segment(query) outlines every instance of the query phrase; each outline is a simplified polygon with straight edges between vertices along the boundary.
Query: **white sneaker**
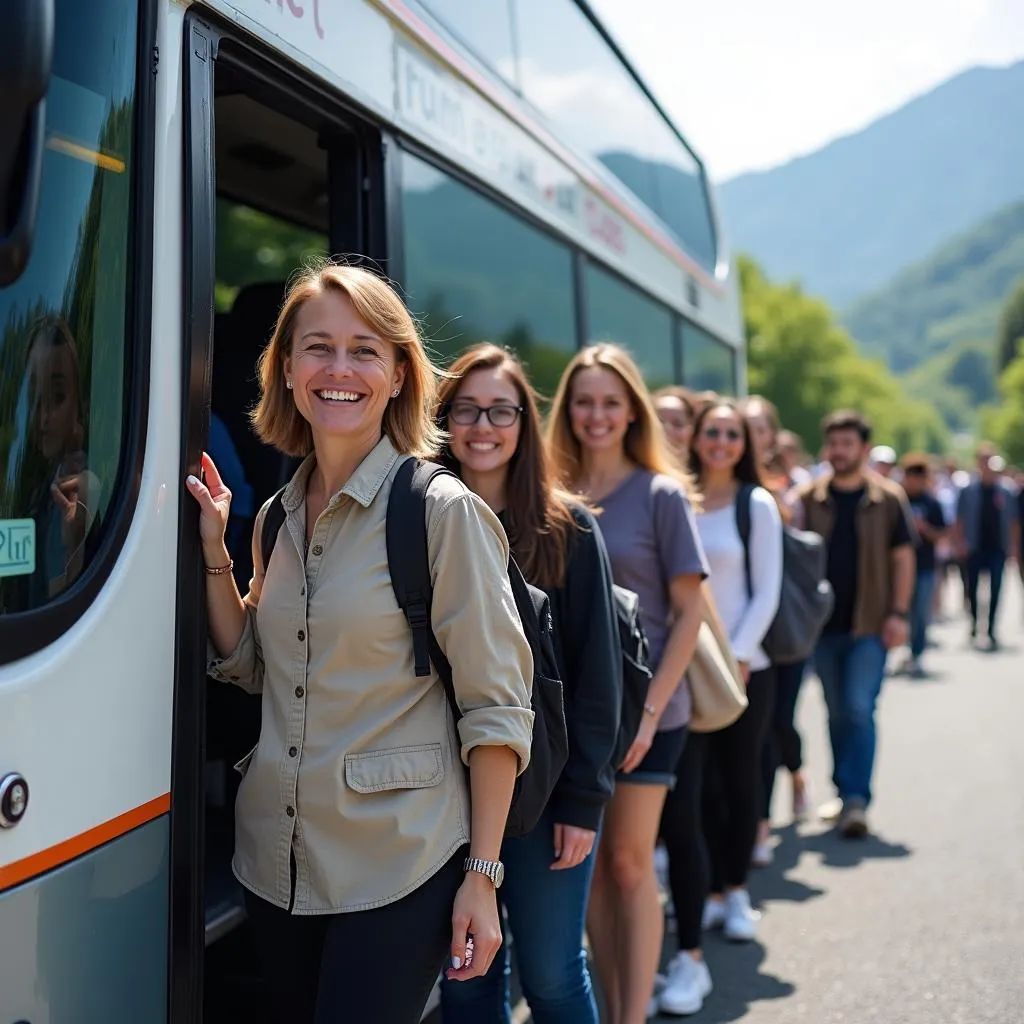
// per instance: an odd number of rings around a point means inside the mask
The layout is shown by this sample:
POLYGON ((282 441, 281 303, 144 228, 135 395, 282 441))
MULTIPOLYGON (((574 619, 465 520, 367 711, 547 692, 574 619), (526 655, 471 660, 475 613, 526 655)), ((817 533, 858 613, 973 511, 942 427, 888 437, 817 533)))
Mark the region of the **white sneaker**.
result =
POLYGON ((772 865, 774 858, 774 851, 772 846, 766 842, 757 842, 752 850, 751 862, 754 867, 766 867, 772 865))
POLYGON ((709 898, 705 902, 702 917, 702 930, 710 930, 722 927, 726 919, 726 906, 724 901, 720 900, 714 900, 709 898))
POLYGON ((712 980, 706 963, 702 960, 695 960, 689 953, 679 952, 668 965, 668 982, 658 997, 658 1005, 661 1013, 677 1015, 689 1015, 699 1012, 705 999, 712 990, 712 980))
POLYGON ((761 917, 760 912, 752 909, 748 892, 742 889, 729 892, 726 896, 725 910, 724 933, 729 940, 737 942, 751 941, 756 937, 758 925, 761 917))

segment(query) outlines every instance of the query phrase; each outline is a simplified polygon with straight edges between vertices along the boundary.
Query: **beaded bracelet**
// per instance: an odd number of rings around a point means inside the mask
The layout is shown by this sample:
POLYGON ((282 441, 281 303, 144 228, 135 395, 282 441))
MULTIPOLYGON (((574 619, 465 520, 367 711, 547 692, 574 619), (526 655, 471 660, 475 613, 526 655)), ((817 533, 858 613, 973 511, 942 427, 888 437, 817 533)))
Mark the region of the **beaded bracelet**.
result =
POLYGON ((205 572, 210 575, 222 575, 231 572, 233 568, 233 559, 231 559, 227 565, 220 567, 205 567, 205 572))

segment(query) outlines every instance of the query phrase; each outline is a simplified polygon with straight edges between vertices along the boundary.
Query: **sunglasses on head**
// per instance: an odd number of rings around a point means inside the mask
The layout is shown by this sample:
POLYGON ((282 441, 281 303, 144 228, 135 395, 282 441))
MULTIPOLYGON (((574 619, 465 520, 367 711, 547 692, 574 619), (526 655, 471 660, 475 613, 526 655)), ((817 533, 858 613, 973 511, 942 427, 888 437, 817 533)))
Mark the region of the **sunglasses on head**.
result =
POLYGON ((721 428, 713 426, 702 429, 702 435, 710 440, 718 440, 722 438, 732 442, 742 440, 742 434, 737 428, 721 428))
POLYGON ((505 403, 484 407, 468 401, 457 401, 449 406, 448 415, 453 423, 464 426, 472 426, 478 423, 481 415, 485 415, 493 427, 506 428, 513 425, 522 411, 522 407, 505 403))

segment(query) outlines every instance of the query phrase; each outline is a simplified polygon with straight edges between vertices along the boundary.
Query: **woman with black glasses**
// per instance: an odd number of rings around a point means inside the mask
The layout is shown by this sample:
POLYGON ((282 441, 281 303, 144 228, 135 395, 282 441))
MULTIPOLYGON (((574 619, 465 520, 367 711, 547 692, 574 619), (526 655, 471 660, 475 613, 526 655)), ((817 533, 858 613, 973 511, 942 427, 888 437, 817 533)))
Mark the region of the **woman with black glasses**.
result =
POLYGON ((701 954, 701 929, 721 927, 731 941, 750 941, 756 936, 759 914, 752 909, 746 882, 760 819, 763 748, 772 719, 775 686, 772 666, 761 645, 779 605, 782 576, 782 521, 774 498, 763 488, 748 420, 734 403, 720 399, 697 414, 689 464, 703 498, 703 512, 696 524, 711 572, 709 586, 747 684, 748 707, 733 725, 712 734, 691 734, 678 765, 678 786, 668 796, 662 819, 662 834, 669 857, 669 876, 677 923, 679 953, 669 966, 668 983, 659 996, 660 1009, 671 1014, 697 1013, 711 988, 711 976, 701 954), (742 501, 749 511, 749 542, 745 546, 739 530, 738 505, 742 501))
MULTIPOLYGON (((440 393, 441 424, 450 436, 441 460, 498 514, 508 534, 510 546, 527 580, 549 593, 554 624, 554 640, 563 686, 570 757, 539 825, 526 837, 505 840, 501 851, 506 875, 499 896, 506 909, 523 987, 535 1024, 597 1024, 598 1018, 583 945, 584 918, 593 869, 593 851, 605 805, 613 792, 613 758, 621 697, 621 662, 611 592, 611 571, 601 535, 590 512, 557 489, 542 442, 537 404, 522 367, 508 351, 485 343, 468 350, 453 365, 440 393)), ((504 955, 498 956, 485 976, 461 984, 443 983, 442 1001, 444 1024, 503 1024, 511 1019, 508 988, 509 958, 507 941, 504 955)))

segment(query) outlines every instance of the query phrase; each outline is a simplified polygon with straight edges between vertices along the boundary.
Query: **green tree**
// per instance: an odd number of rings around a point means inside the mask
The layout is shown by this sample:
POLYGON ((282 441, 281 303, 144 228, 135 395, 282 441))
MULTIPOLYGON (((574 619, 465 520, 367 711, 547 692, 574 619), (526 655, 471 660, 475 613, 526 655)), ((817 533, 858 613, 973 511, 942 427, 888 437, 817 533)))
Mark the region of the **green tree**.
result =
POLYGON ((1002 308, 997 334, 997 349, 998 367, 1001 372, 1017 357, 1019 342, 1024 339, 1024 278, 1021 278, 1010 292, 1002 308))
POLYGON ((872 420, 879 443, 889 443, 899 450, 921 447, 941 452, 948 438, 940 414, 926 402, 910 400, 903 387, 880 360, 865 358, 825 302, 807 296, 797 284, 779 285, 770 282, 754 262, 741 256, 739 263, 748 349, 748 376, 750 391, 765 395, 775 403, 786 426, 801 436, 811 452, 818 448, 821 418, 840 407, 857 408, 872 420))
POLYGON ((986 411, 982 418, 982 422, 986 436, 990 437, 1005 453, 1010 462, 1019 465, 1024 464, 1024 336, 1017 345, 1017 355, 1009 362, 998 381, 1000 402, 986 411))

